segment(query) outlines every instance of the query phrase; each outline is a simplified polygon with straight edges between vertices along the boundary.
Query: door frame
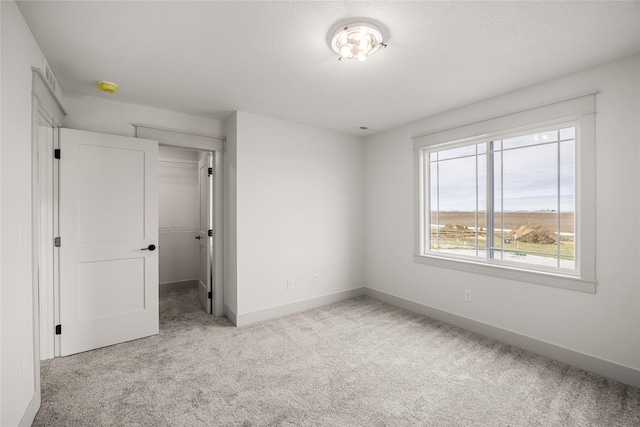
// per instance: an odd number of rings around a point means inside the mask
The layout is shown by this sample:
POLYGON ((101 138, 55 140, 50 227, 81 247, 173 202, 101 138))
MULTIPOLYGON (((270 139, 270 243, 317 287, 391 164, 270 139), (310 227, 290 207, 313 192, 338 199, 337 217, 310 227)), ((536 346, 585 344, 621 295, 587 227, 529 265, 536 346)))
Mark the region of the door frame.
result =
POLYGON ((57 319, 57 285, 58 287, 56 264, 58 255, 53 245, 53 238, 58 232, 54 213, 57 209, 57 166, 53 159, 53 150, 59 147, 58 136, 62 118, 66 113, 59 99, 40 69, 32 67, 32 142, 31 146, 32 158, 32 219, 31 230, 32 258, 32 277, 34 313, 34 359, 37 360, 36 379, 38 393, 40 384, 39 361, 54 357, 56 336, 55 335, 55 326, 57 319), (51 127, 52 135, 51 146, 43 146, 38 136, 38 129, 41 119, 51 127), (53 233, 47 236, 47 232, 53 233))
POLYGON ((198 247, 198 275, 197 280, 198 294, 198 298, 203 307, 208 314, 213 314, 213 307, 215 299, 211 296, 213 292, 213 278, 212 273, 214 265, 213 255, 214 251, 213 244, 214 239, 208 235, 208 230, 213 230, 213 185, 214 179, 209 171, 213 170, 213 159, 214 153, 210 152, 198 152, 199 156, 198 165, 198 214, 198 247), (206 227, 203 227, 202 221, 203 205, 203 186, 206 190, 206 211, 208 217, 206 227), (207 271, 202 276, 202 248, 206 249, 206 256, 204 261, 206 265, 207 271), (206 178, 202 176, 204 171, 206 178))
POLYGON ((212 267, 213 271, 212 283, 214 302, 211 313, 215 316, 224 316, 224 264, 223 193, 224 189, 223 176, 223 161, 226 137, 208 135, 179 130, 163 128, 144 124, 132 124, 135 128, 135 136, 139 138, 158 140, 160 146, 183 149, 207 153, 212 153, 213 161, 213 245, 212 267))

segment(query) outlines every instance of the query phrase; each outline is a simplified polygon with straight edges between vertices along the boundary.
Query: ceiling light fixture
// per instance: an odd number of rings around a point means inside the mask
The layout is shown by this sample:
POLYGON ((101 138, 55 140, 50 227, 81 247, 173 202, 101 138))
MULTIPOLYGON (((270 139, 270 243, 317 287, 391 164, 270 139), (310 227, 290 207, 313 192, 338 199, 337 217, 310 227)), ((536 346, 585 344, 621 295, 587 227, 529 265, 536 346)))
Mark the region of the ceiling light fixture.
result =
POLYGON ((118 90, 118 85, 112 82, 104 81, 100 81, 97 86, 99 90, 109 93, 113 94, 114 93, 118 90))
POLYGON ((383 41, 382 32, 380 28, 373 24, 365 22, 356 22, 339 27, 333 34, 331 41, 331 47, 339 56, 338 60, 356 58, 361 61, 364 61, 381 47, 388 47, 383 41))

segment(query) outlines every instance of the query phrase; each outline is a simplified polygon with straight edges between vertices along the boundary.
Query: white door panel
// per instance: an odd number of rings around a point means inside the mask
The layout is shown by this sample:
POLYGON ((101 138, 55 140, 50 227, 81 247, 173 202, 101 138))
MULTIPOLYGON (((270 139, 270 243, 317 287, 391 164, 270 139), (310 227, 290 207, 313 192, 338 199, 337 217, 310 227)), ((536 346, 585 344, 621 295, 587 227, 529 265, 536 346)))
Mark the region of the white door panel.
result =
POLYGON ((144 275, 145 259, 142 257, 123 260, 105 260, 86 262, 79 262, 78 267, 78 281, 84 285, 79 288, 78 301, 78 320, 82 322, 129 313, 141 311, 145 309, 144 275))
POLYGON ((145 151, 81 144, 79 148, 80 169, 79 173, 82 179, 78 184, 78 199, 82 201, 78 206, 78 237, 80 242, 114 241, 138 239, 145 239, 145 151), (107 166, 95 170, 98 163, 107 166), (111 168, 110 165, 119 165, 111 168))
POLYGON ((158 155, 158 142, 66 129, 61 129, 60 190, 60 322, 63 330, 59 341, 62 356, 156 334, 159 329, 158 302, 158 251, 142 250, 158 243, 157 161, 158 155))

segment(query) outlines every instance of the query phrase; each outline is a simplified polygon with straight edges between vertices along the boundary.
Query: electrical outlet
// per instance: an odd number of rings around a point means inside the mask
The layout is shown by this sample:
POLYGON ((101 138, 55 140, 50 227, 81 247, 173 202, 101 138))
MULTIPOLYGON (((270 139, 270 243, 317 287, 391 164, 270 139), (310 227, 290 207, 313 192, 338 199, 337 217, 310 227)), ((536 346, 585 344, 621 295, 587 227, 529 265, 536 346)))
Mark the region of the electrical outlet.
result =
POLYGON ((319 284, 320 281, 319 274, 314 274, 313 277, 313 283, 315 284, 319 284))
POLYGON ((472 291, 470 290, 465 290, 464 299, 468 302, 472 302, 472 291))
POLYGON ((287 289, 289 290, 293 289, 293 279, 287 279, 287 289))

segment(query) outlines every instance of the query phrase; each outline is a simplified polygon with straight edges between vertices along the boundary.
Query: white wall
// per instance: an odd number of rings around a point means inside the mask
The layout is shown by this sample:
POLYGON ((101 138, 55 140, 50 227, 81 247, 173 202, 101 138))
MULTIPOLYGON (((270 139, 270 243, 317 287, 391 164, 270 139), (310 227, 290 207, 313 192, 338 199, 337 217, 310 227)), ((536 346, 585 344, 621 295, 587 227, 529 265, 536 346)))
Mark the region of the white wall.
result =
POLYGON ((224 213, 224 289, 223 295, 225 315, 235 324, 237 320, 237 209, 237 112, 224 122, 224 132, 226 136, 224 159, 223 157, 224 213))
POLYGON ((198 277, 199 243, 195 238, 198 234, 199 218, 198 152, 194 151, 164 147, 159 147, 159 154, 160 161, 158 170, 159 174, 158 184, 159 208, 159 240, 158 244, 159 260, 159 278, 160 284, 193 280, 198 277), (171 161, 178 162, 188 162, 192 165, 178 163, 170 163, 171 161))
POLYGON ((237 111, 236 171, 237 187, 237 316, 358 288, 363 285, 364 150, 362 138, 237 111), (290 277, 294 282, 294 289, 287 290, 287 281, 290 277), (313 284, 314 273, 320 274, 320 284, 313 284))
POLYGON ((365 151, 366 213, 365 278, 368 287, 431 307, 491 325, 630 368, 640 369, 640 283, 638 260, 640 255, 638 242, 640 210, 639 163, 639 57, 632 57, 419 121, 367 138, 365 151), (416 264, 413 260, 414 222, 414 184, 412 136, 449 127, 598 89, 596 124, 596 185, 597 291, 595 295, 416 264), (473 303, 464 302, 464 289, 473 290, 473 303))
POLYGON ((0 256, 1 326, 1 413, 0 426, 15 426, 21 422, 30 424, 39 405, 40 397, 36 382, 39 371, 39 361, 35 351, 33 313, 31 220, 32 120, 32 75, 31 66, 42 68, 43 55, 25 23, 14 1, 1 1, 0 5, 1 11, 1 70, 2 79, 1 92, 2 116, 0 174, 1 192, 0 256), (18 238, 20 229, 25 232, 25 245, 20 247, 18 238))
POLYGON ((118 93, 112 95, 113 99, 99 97, 65 94, 65 107, 67 111, 67 115, 63 121, 63 125, 68 128, 126 136, 135 136, 135 129, 133 124, 142 124, 156 126, 162 128, 215 136, 223 136, 222 122, 215 119, 185 114, 172 111, 117 101, 118 93))

